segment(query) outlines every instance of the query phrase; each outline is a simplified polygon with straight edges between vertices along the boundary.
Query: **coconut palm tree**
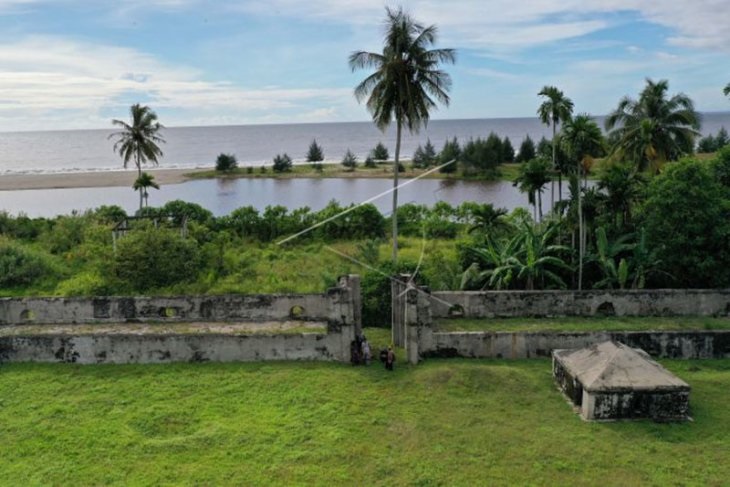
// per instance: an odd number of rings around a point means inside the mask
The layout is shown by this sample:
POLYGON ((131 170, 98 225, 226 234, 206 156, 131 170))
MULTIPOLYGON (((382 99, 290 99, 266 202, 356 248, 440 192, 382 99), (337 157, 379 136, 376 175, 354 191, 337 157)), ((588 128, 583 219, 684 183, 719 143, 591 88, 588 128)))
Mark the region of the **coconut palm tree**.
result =
POLYGON ((135 181, 133 185, 133 190, 139 190, 143 196, 144 200, 144 206, 148 206, 148 188, 160 189, 159 184, 154 181, 154 176, 146 172, 142 172, 138 178, 135 181))
MULTIPOLYGON (((157 115, 149 107, 135 104, 130 107, 131 123, 116 119, 112 120, 113 125, 122 128, 119 132, 112 133, 108 138, 116 140, 113 149, 123 158, 123 165, 125 169, 130 161, 134 162, 138 172, 138 181, 142 176, 142 165, 147 163, 158 164, 158 158, 164 154, 157 144, 166 142, 159 133, 163 127, 157 120, 157 115)), ((142 209, 145 189, 138 186, 140 197, 140 210, 142 209)))
MULTIPOLYGON (((584 175, 584 188, 587 183, 587 171, 592 164, 593 158, 602 155, 604 150, 604 139, 600 129, 593 119, 587 114, 580 114, 563 125, 561 140, 567 152, 576 161, 578 170, 578 182, 583 171, 584 175)), ((583 261, 585 250, 585 234, 583 226, 582 191, 579 187, 577 192, 578 200, 579 243, 578 290, 582 290, 583 261)))
MULTIPOLYGON (((571 119, 574 104, 571 99, 565 96, 563 92, 556 87, 545 85, 537 95, 546 98, 538 108, 537 113, 542 123, 548 126, 552 126, 552 168, 554 172, 557 167, 556 162, 557 138, 556 140, 557 124, 566 122, 571 119)), ((553 207, 555 203, 554 190, 554 183, 552 186, 551 203, 553 207)))
POLYGON ((551 181, 549 167, 549 162, 540 158, 537 158, 521 164, 518 176, 512 185, 518 187, 521 192, 528 194, 528 200, 529 204, 533 205, 534 219, 537 221, 542 219, 542 210, 541 197, 544 185, 551 181))
POLYGON ((435 26, 424 27, 401 9, 395 10, 386 7, 385 35, 382 53, 359 51, 351 53, 349 60, 351 70, 374 68, 374 72, 366 77, 354 90, 357 101, 367 100, 366 105, 379 129, 384 131, 394 120, 396 124, 396 142, 394 166, 392 219, 393 223, 393 262, 397 261, 397 244, 398 224, 397 220, 398 172, 402 133, 404 126, 413 134, 428 123, 430 110, 435 109, 437 101, 448 106, 451 77, 439 67, 441 63, 455 63, 455 52, 451 49, 429 49, 436 41, 437 30, 435 26))
POLYGON ((667 98, 668 80, 653 81, 647 78, 645 87, 637 100, 625 96, 619 103, 617 107, 607 118, 605 124, 607 130, 612 130, 611 135, 618 141, 612 152, 629 159, 636 164, 638 170, 642 171, 648 168, 655 173, 659 172, 665 162, 678 159, 681 155, 691 153, 694 148, 694 139, 699 135, 700 115, 695 110, 692 100, 682 92, 667 98))

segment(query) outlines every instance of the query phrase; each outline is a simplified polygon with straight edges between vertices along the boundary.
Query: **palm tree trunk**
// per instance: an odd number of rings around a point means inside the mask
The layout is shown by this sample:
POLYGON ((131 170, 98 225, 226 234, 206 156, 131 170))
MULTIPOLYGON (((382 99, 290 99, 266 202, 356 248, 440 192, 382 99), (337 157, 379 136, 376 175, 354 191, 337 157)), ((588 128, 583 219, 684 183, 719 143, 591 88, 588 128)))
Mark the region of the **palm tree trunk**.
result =
MULTIPOLYGON (((141 168, 141 164, 140 155, 138 151, 136 154, 136 164, 138 171, 138 179, 141 178, 142 173, 141 168)), ((139 189, 139 208, 140 212, 142 211, 143 207, 143 189, 141 186, 139 189)))
MULTIPOLYGON (((583 226, 582 203, 582 190, 580 187, 580 181, 578 187, 578 208, 579 230, 579 262, 578 291, 582 290, 583 264, 584 251, 583 238, 583 226)), ((580 174, 581 168, 579 164, 578 173, 579 182, 580 180, 580 174)))
POLYGON ((394 188, 393 195, 392 220, 392 237, 393 241, 392 256, 392 261, 395 266, 397 264, 398 250, 398 222, 397 218, 398 198, 399 172, 399 162, 402 128, 402 122, 398 119, 397 124, 396 144, 395 153, 394 170, 393 187, 394 188))
MULTIPOLYGON (((552 142, 552 170, 555 171, 556 167, 556 125, 554 120, 552 126, 553 131, 552 142)), ((554 210, 555 204, 555 184, 553 179, 551 177, 551 211, 554 210)))
POLYGON ((539 191, 537 191, 537 200, 538 208, 539 220, 541 221, 543 216, 541 199, 542 193, 539 191))

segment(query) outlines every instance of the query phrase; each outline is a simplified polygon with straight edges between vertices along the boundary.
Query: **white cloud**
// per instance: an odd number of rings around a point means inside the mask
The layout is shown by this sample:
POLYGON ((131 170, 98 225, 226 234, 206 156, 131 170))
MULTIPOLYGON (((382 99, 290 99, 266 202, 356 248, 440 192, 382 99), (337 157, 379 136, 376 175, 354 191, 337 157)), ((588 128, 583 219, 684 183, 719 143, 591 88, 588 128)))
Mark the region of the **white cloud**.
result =
POLYGON ((243 123, 264 120, 271 111, 310 112, 313 106, 337 106, 352 103, 351 89, 285 89, 273 87, 264 89, 246 89, 224 81, 208 81, 198 70, 164 63, 154 57, 132 49, 80 42, 56 37, 34 37, 9 44, 0 44, 0 63, 4 68, 0 75, 0 129, 51 128, 59 111, 65 111, 74 115, 67 118, 67 123, 82 125, 114 110, 124 112, 132 100, 140 99, 160 112, 168 111, 173 117, 178 112, 195 112, 196 120, 204 120, 207 114, 213 119, 224 115, 243 123), (24 127, 25 121, 29 121, 32 113, 32 127, 24 127))

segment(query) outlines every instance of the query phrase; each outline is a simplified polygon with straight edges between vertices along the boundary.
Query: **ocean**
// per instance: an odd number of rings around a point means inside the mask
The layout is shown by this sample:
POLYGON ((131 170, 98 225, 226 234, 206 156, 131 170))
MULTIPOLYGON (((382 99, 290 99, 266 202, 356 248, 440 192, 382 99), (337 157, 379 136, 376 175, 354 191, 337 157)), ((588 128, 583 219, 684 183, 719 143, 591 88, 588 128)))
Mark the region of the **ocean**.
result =
MULTIPOLYGON (((223 153, 235 154, 241 166, 270 164, 275 155, 286 153, 296 162, 304 162, 310 142, 314 139, 324 148, 325 160, 339 162, 348 148, 362 160, 380 140, 389 148, 392 157, 395 144, 395 132, 394 127, 382 134, 371 122, 338 123, 181 127, 164 128, 163 135, 167 142, 162 147, 165 156, 160 160, 159 168, 189 168, 212 167, 218 154, 223 153)), ((10 173, 49 173, 121 170, 121 159, 113 151, 113 142, 108 136, 115 130, 110 129, 0 133, 0 175, 10 173)), ((433 120, 418 134, 405 134, 402 146, 402 156, 409 159, 418 145, 430 139, 438 151, 448 138, 456 137, 462 141, 478 137, 485 137, 491 132, 509 138, 516 150, 526 135, 530 135, 536 142, 543 136, 551 137, 551 129, 543 124, 535 117, 525 118, 475 119, 465 120, 433 120)), ((702 132, 715 134, 722 126, 730 128, 730 112, 704 113, 702 132)), ((597 121, 602 125, 603 117, 597 117, 597 121)))

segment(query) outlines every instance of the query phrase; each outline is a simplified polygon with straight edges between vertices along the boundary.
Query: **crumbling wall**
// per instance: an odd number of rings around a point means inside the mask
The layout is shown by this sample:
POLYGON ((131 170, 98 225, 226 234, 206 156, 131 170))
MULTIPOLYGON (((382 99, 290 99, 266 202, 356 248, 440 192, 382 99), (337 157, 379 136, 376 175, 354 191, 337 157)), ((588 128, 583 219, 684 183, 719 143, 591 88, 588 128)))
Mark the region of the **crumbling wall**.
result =
POLYGON ((423 329, 420 336, 429 337, 419 343, 419 357, 428 357, 507 358, 518 359, 549 357, 554 349, 578 349, 608 340, 613 340, 627 345, 633 348, 641 348, 654 357, 683 359, 730 358, 730 330, 616 332, 434 332, 428 333, 423 329))
POLYGON ((518 317, 587 316, 730 316, 730 289, 712 290, 690 289, 666 289, 662 290, 556 291, 441 291, 432 293, 431 307, 433 319, 454 317, 475 318, 518 317))
POLYGON ((32 323, 43 324, 78 324, 148 322, 247 322, 295 320, 323 322, 327 324, 327 334, 195 334, 189 333, 157 335, 149 334, 55 334, 43 333, 0 337, 0 362, 19 362, 24 361, 92 363, 144 363, 190 361, 320 360, 349 361, 349 348, 357 330, 361 328, 360 314, 356 309, 360 303, 358 275, 342 276, 336 286, 321 294, 298 294, 144 297, 48 298, 0 298, 0 325, 7 326, 32 323))
POLYGON ((686 420, 689 416, 690 411, 689 402, 690 391, 632 391, 597 393, 591 393, 583 390, 583 399, 581 407, 581 414, 585 419, 594 420, 610 420, 621 419, 650 418, 656 421, 665 421, 686 420))
POLYGON ((353 327, 337 333, 317 334, 240 335, 190 334, 168 335, 83 335, 75 336, 53 335, 10 336, 0 337, 0 362, 63 362, 85 364, 111 363, 116 364, 138 363, 259 361, 272 360, 300 360, 349 361, 349 341, 354 337, 354 333, 348 333, 353 327))

